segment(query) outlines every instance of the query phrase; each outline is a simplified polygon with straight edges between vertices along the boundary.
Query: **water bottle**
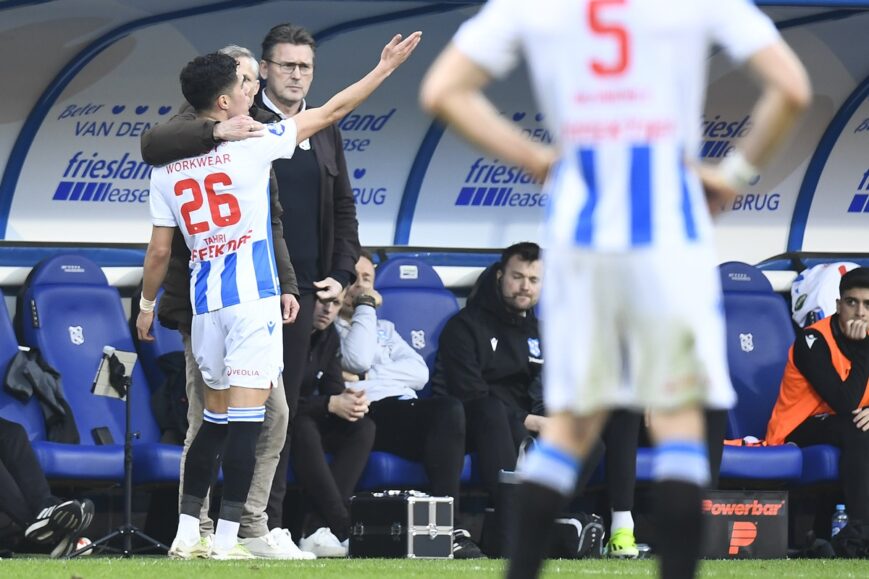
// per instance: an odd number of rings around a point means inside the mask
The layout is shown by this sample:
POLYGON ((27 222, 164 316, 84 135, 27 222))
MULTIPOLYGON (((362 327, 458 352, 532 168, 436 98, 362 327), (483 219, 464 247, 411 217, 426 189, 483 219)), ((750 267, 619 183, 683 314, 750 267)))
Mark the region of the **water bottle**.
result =
POLYGON ((845 504, 837 504, 836 509, 832 517, 832 526, 831 537, 835 537, 848 523, 848 516, 845 510, 845 504))

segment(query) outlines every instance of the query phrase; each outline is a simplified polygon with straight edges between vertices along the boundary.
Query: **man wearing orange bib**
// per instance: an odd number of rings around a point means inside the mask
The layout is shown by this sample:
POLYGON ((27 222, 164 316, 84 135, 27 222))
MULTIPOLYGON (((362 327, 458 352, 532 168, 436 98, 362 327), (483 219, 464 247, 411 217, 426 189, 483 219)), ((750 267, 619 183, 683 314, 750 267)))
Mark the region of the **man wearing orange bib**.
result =
POLYGON ((769 445, 791 442, 801 447, 819 444, 830 444, 841 448, 840 474, 846 502, 852 518, 869 522, 869 338, 869 268, 857 268, 845 274, 840 281, 840 293, 835 314, 810 326, 799 333, 790 351, 779 395, 770 420, 766 438, 769 445))

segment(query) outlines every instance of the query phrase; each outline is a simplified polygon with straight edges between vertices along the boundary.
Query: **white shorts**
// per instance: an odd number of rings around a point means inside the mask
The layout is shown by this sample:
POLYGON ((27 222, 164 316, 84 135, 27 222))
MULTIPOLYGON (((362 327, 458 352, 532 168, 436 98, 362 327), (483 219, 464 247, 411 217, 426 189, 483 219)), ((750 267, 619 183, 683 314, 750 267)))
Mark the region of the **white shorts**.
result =
POLYGON ((543 332, 546 355, 544 401, 549 412, 567 411, 582 415, 608 408, 621 407, 671 409, 693 402, 717 409, 730 408, 736 400, 727 369, 725 329, 719 276, 711 248, 691 246, 664 251, 658 248, 619 253, 592 252, 573 248, 548 251, 544 256, 543 313, 543 332))
POLYGON ((276 381, 283 368, 282 316, 279 295, 243 303, 192 316, 192 351, 207 386, 217 390, 227 389, 230 385, 250 388, 267 389, 276 381))

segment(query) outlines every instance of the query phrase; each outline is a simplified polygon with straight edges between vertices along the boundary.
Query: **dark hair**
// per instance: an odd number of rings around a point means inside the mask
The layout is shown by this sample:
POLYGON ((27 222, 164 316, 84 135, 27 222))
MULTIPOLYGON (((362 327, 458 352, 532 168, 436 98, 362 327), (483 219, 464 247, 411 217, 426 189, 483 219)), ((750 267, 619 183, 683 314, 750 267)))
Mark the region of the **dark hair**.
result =
POLYGON ((262 42, 262 47, 261 58, 268 61, 272 55, 272 50, 276 44, 309 45, 313 52, 315 49, 315 42, 313 36, 303 27, 290 23, 284 23, 275 26, 268 32, 262 42))
POLYGON ((498 271, 504 271, 508 262, 512 257, 517 256, 521 261, 528 262, 538 261, 540 258, 540 249, 539 245, 533 242, 521 242, 512 245, 503 250, 498 266, 498 271))
POLYGON ((373 255, 368 251, 366 249, 360 248, 359 254, 359 258, 364 258, 368 259, 373 265, 374 263, 373 255))
POLYGON ((839 292, 840 296, 848 290, 856 288, 863 289, 869 289, 869 268, 865 267, 858 267, 844 274, 841 279, 839 286, 839 292))
POLYGON ((228 93, 233 85, 238 82, 237 69, 237 62, 233 57, 219 53, 212 53, 194 58, 181 70, 180 79, 182 92, 187 101, 198 111, 209 110, 221 94, 228 93))

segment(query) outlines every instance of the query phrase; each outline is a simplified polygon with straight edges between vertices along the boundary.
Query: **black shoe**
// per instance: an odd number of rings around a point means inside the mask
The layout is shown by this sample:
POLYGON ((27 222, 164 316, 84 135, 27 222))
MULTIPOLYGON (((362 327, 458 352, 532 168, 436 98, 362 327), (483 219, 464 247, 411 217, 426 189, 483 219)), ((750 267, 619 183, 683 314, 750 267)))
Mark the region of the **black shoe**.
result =
POLYGON ((35 521, 28 526, 25 532, 25 538, 36 543, 48 543, 60 536, 75 532, 81 524, 84 516, 82 505, 79 501, 69 500, 44 508, 38 515, 35 521))
POLYGON ((480 549, 471 539, 470 533, 464 529, 454 529, 453 534, 453 546, 452 553, 454 559, 477 559, 486 558, 480 549))
POLYGON ((577 558, 601 558, 603 555, 603 541, 605 532, 602 518, 594 513, 580 518, 583 526, 580 533, 577 554, 577 558))
POLYGON ((95 511, 94 505, 90 499, 85 499, 80 502, 81 512, 81 521, 78 527, 74 530, 64 535, 59 542, 50 553, 50 558, 60 558, 67 557, 79 548, 79 539, 81 535, 89 526, 93 520, 95 511))

